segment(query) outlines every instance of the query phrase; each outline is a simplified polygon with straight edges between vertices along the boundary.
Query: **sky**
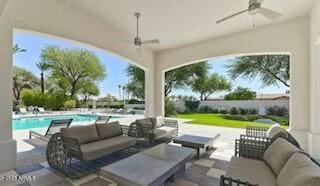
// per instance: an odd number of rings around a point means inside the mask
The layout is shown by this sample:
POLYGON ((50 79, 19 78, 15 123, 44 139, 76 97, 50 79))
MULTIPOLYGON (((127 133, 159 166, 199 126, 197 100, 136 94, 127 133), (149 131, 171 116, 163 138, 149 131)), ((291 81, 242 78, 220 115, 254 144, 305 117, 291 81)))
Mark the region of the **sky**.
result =
MULTIPOLYGON (((22 67, 30 71, 37 76, 40 77, 40 70, 36 66, 40 59, 41 50, 48 45, 52 45, 63 48, 79 48, 86 49, 94 53, 105 67, 107 75, 103 81, 99 83, 100 93, 100 97, 109 94, 117 96, 119 95, 118 85, 124 85, 129 81, 125 71, 129 63, 123 59, 107 52, 96 48, 77 44, 69 41, 45 36, 21 32, 15 32, 13 38, 13 44, 18 44, 20 48, 26 49, 26 52, 18 53, 13 56, 13 64, 17 66, 22 67)), ((261 87, 261 83, 259 79, 249 80, 238 78, 235 80, 231 80, 228 75, 225 65, 229 63, 232 58, 228 57, 229 58, 217 58, 209 61, 211 68, 208 72, 213 73, 218 73, 229 79, 232 84, 232 88, 234 89, 238 86, 245 87, 257 92, 258 93, 283 93, 288 89, 283 85, 275 86, 261 87)), ((171 95, 184 95, 198 97, 200 95, 187 89, 183 90, 174 90, 171 95)), ((212 95, 213 98, 227 93, 225 92, 220 92, 212 95)))

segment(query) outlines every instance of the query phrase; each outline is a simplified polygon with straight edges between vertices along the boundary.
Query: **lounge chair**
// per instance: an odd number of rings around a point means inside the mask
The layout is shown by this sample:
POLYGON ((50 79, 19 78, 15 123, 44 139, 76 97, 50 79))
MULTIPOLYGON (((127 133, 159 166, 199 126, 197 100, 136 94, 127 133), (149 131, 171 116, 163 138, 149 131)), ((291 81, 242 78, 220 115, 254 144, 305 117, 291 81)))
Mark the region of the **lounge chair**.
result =
POLYGON ((43 107, 39 107, 37 108, 39 113, 50 113, 43 108, 43 107))
POLYGON ((27 114, 28 113, 26 108, 19 108, 19 114, 27 114))
POLYGON ((63 119, 59 120, 52 120, 45 133, 46 134, 42 134, 38 132, 31 130, 29 132, 29 139, 33 138, 32 137, 32 136, 46 141, 49 141, 50 137, 54 134, 60 132, 60 129, 63 128, 68 128, 70 125, 73 119, 63 119))
POLYGON ((111 118, 111 116, 100 116, 96 119, 95 124, 99 124, 108 123, 111 118))

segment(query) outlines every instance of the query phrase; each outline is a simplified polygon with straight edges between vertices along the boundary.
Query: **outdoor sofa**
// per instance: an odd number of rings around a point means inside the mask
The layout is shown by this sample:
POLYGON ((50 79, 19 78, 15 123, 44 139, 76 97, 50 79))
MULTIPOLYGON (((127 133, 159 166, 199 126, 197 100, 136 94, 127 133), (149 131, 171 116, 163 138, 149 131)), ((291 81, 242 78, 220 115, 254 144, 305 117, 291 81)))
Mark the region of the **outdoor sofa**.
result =
POLYGON ((130 125, 136 126, 138 137, 148 144, 149 145, 154 145, 163 142, 169 142, 178 135, 178 120, 166 119, 160 116, 157 117, 151 117, 137 120, 133 123, 130 125))
POLYGON ((135 147, 137 140, 136 138, 128 135, 128 134, 132 133, 133 128, 128 126, 123 126, 116 122, 78 126, 67 128, 63 128, 60 133, 57 133, 52 136, 47 146, 46 153, 48 164, 54 169, 72 178, 78 178, 96 171, 101 167, 105 165, 109 162, 110 164, 110 158, 104 158, 104 156, 110 155, 113 153, 135 147))
POLYGON ((268 138, 259 138, 242 135, 236 142, 236 150, 235 155, 231 160, 230 165, 225 175, 221 175, 220 184, 222 186, 231 186, 235 185, 248 186, 320 186, 320 168, 318 163, 305 152, 287 140, 286 138, 278 137, 272 141, 268 138))

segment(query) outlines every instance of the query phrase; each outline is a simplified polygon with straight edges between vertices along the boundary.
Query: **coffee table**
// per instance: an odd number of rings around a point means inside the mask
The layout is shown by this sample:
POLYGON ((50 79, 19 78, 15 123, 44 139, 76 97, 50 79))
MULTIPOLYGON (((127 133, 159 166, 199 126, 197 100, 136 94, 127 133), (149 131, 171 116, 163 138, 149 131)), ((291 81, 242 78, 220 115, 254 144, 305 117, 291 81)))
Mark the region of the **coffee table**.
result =
POLYGON ((185 165, 192 157, 196 150, 188 148, 165 144, 160 144, 156 146, 122 160, 102 168, 100 174, 118 183, 118 185, 131 185, 135 186, 140 185, 146 185, 150 186, 159 185, 163 185, 165 181, 169 179, 174 180, 174 175, 179 171, 185 171, 185 165))
POLYGON ((174 139, 173 142, 179 144, 180 144, 184 147, 186 147, 193 148, 197 150, 197 153, 196 158, 199 159, 200 157, 200 148, 207 150, 210 148, 208 147, 212 147, 213 142, 220 136, 219 132, 212 137, 206 137, 191 135, 183 135, 174 139))

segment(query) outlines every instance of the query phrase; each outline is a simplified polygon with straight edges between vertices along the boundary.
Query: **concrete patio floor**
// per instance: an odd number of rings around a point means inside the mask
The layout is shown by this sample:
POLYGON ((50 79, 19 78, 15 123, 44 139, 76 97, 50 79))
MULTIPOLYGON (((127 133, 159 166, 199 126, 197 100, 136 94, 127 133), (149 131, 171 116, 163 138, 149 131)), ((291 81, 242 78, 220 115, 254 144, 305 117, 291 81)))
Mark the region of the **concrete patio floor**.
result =
MULTIPOLYGON (((187 124, 180 122, 179 125, 179 135, 188 134, 211 137, 218 133, 222 134, 213 144, 214 148, 211 149, 203 154, 202 155, 200 160, 193 160, 187 163, 186 172, 178 175, 175 181, 166 183, 166 185, 174 186, 175 185, 179 186, 198 185, 219 185, 219 179, 220 175, 225 173, 225 171, 228 167, 230 158, 234 155, 234 140, 244 133, 244 129, 240 129, 217 127, 205 126, 201 125, 187 124)), ((0 185, 78 185, 117 185, 113 181, 103 177, 98 172, 94 174, 84 177, 78 180, 73 180, 64 176, 48 167, 45 156, 45 148, 46 144, 37 139, 33 139, 31 140, 25 140, 22 142, 18 142, 22 147, 24 142, 34 147, 30 150, 22 151, 18 153, 18 164, 16 169, 0 174, 0 178, 10 175, 35 176, 35 180, 31 181, 23 181, 19 182, 15 181, 5 181, 0 179, 0 185)), ((127 123, 123 121, 122 124, 127 123)))

